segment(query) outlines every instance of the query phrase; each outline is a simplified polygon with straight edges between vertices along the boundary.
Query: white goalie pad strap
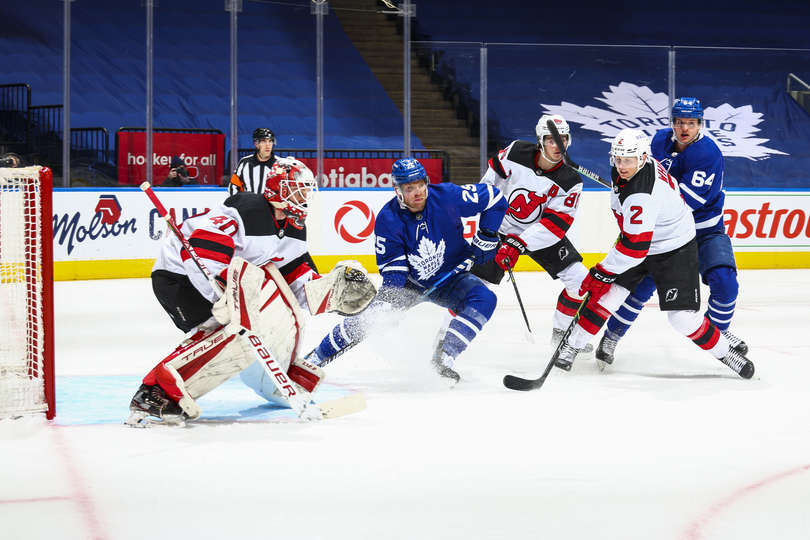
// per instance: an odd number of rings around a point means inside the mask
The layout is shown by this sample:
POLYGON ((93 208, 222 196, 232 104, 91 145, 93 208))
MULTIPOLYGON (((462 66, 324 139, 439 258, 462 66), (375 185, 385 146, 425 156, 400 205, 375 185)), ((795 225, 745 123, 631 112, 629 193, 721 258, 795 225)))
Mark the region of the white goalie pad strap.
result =
POLYGON ((326 312, 336 312, 343 315, 352 315, 358 313, 367 307, 376 294, 376 289, 368 278, 367 272, 359 262, 349 260, 339 262, 330 273, 320 278, 307 282, 304 286, 310 312, 314 315, 326 312))

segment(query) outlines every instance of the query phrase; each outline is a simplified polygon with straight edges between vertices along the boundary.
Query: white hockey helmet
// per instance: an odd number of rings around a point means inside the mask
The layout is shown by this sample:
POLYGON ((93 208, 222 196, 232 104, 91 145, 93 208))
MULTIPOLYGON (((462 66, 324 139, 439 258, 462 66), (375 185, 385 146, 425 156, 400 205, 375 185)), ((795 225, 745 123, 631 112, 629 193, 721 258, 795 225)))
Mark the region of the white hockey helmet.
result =
POLYGON ((552 160, 545 154, 543 145, 544 137, 552 135, 547 124, 549 120, 553 121, 560 135, 568 138, 566 148, 559 150, 564 151, 571 147, 572 143, 572 136, 570 131, 570 127, 566 120, 561 115, 555 114, 545 114, 540 117, 535 128, 536 132, 538 148, 545 159, 555 163, 561 160, 552 160))
POLYGON ((303 227, 304 221, 307 215, 309 198, 313 192, 317 190, 317 183, 312 172, 303 162, 290 156, 277 159, 266 174, 264 196, 274 207, 283 211, 287 217, 291 218, 296 227, 303 227))
POLYGON ((615 166, 615 157, 634 157, 638 158, 638 170, 646 163, 650 153, 649 141, 646 135, 640 130, 627 128, 620 131, 611 143, 610 156, 610 165, 615 166))

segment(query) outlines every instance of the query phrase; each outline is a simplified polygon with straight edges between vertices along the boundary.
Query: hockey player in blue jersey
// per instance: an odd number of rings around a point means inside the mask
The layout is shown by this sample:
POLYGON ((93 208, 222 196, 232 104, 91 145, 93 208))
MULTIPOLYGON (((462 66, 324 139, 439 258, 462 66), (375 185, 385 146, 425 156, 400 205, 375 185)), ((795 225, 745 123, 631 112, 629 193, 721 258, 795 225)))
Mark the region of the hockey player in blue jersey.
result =
POLYGON ((433 362, 439 374, 455 383, 461 378, 454 368, 455 360, 478 334, 491 316, 496 305, 496 296, 480 278, 469 273, 470 264, 488 262, 494 258, 499 241, 497 234, 507 208, 507 202, 497 188, 484 184, 455 185, 450 183, 430 184, 424 167, 416 159, 404 158, 396 161, 392 168, 395 196, 379 212, 374 229, 377 266, 384 280, 375 299, 367 309, 358 315, 344 318, 305 359, 321 367, 332 361, 335 357, 364 339, 372 325, 389 313, 406 310, 423 301, 428 301, 453 311, 455 315, 446 332, 440 356, 434 356, 433 362), (470 245, 464 238, 461 218, 479 215, 478 229, 470 245), (426 294, 438 282, 436 289, 426 294))
MULTIPOLYGON (((715 141, 701 133, 703 110, 700 100, 692 97, 683 97, 675 101, 671 113, 672 128, 658 130, 651 143, 651 153, 679 183, 681 195, 692 211, 695 223, 699 255, 699 271, 703 282, 709 286, 710 291, 706 316, 725 336, 732 346, 745 355, 748 350, 747 345, 728 330, 734 313, 738 292, 735 261, 731 242, 725 231, 723 216, 724 195, 723 188, 723 156, 715 141)), ((636 318, 656 289, 652 280, 649 276, 639 284, 609 320, 596 352, 596 356, 600 369, 613 362, 616 345, 636 318)))

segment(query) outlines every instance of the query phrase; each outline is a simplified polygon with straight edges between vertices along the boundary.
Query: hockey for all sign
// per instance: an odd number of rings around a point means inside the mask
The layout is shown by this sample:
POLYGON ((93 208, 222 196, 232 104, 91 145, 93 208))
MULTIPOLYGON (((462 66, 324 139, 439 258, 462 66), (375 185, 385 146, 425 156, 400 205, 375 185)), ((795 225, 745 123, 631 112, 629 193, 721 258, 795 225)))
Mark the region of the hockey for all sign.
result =
MULTIPOLYGON (((160 186, 169 173, 172 156, 178 156, 183 160, 190 177, 199 184, 219 185, 223 175, 225 134, 193 133, 162 133, 153 133, 153 154, 151 162, 153 173, 153 184, 160 186)), ((118 153, 117 157, 118 167, 118 180, 120 185, 138 185, 146 179, 146 134, 142 131, 125 131, 116 133, 118 153)))

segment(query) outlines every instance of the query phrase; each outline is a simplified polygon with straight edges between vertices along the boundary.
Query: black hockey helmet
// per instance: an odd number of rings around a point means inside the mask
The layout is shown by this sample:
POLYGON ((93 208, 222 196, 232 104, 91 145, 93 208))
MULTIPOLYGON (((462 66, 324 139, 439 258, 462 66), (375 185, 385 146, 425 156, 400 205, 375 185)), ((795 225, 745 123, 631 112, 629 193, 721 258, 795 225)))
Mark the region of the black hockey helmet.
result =
POLYGON ((255 141, 266 139, 270 139, 271 142, 275 143, 276 138, 274 133, 271 129, 267 128, 258 128, 254 130, 252 138, 255 141))

